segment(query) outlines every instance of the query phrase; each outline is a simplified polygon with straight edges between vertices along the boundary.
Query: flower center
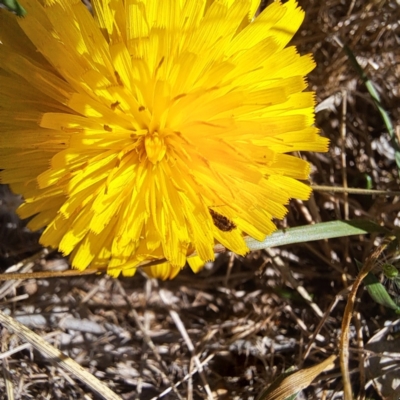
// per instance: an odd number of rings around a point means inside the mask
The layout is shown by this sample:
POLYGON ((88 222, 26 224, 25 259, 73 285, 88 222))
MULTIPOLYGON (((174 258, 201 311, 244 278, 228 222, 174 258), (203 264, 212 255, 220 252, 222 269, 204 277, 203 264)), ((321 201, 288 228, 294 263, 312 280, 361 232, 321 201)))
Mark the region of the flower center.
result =
POLYGON ((166 153, 166 144, 164 138, 160 136, 158 132, 156 131, 151 133, 150 132, 145 135, 145 150, 148 158, 154 165, 162 160, 166 153))

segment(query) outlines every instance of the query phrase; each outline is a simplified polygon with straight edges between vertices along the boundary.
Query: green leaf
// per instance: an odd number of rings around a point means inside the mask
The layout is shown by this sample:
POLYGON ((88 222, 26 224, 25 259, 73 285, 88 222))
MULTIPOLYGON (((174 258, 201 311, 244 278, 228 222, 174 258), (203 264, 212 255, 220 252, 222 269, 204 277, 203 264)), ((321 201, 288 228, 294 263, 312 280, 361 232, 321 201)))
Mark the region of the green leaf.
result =
POLYGON ((19 4, 17 0, 0 0, 0 4, 2 4, 9 10, 16 13, 16 15, 20 17, 24 17, 26 14, 26 10, 19 4))
POLYGON ((364 220, 356 220, 352 221, 337 221, 325 222, 312 225, 303 226, 277 231, 267 237, 264 241, 260 242, 252 238, 246 237, 245 239, 246 243, 250 250, 257 250, 285 245, 297 243, 302 243, 311 241, 365 234, 372 233, 380 233, 389 234, 390 232, 376 223, 364 220))
POLYGON ((380 97, 374 85, 358 62, 355 56, 351 50, 347 45, 343 45, 343 50, 344 50, 353 66, 363 81, 368 92, 380 114, 383 122, 384 123, 389 134, 391 139, 391 145, 395 151, 395 155, 396 163, 400 170, 400 145, 396 136, 394 127, 388 112, 383 108, 380 97))
POLYGON ((364 284, 368 292, 375 302, 386 307, 394 310, 398 313, 400 313, 400 308, 394 301, 385 288, 371 272, 364 279, 364 284))
POLYGON ((395 280, 397 281, 399 276, 399 272, 397 268, 393 265, 388 263, 386 263, 382 265, 382 270, 386 278, 390 279, 391 280, 395 280))

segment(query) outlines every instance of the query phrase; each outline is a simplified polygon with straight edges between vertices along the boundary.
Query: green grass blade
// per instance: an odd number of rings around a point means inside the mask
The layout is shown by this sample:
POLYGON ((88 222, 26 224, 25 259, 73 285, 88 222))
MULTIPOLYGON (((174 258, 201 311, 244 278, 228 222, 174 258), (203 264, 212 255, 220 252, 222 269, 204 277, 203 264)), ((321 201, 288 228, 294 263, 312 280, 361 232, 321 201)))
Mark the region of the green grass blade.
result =
POLYGON ((369 221, 361 220, 356 220, 352 221, 335 221, 319 223, 314 225, 301 226, 277 231, 267 237, 264 241, 260 242, 251 238, 244 238, 250 250, 257 250, 291 244, 298 243, 302 243, 311 241, 365 234, 372 233, 383 233, 388 235, 389 231, 379 225, 369 221))
POLYGON ((386 307, 394 310, 398 313, 400 313, 400 308, 395 302, 389 294, 386 289, 371 272, 365 277, 364 282, 365 286, 368 292, 375 302, 386 307))
POLYGON ((382 105, 380 97, 374 85, 358 62, 356 58, 351 50, 348 46, 344 44, 343 49, 348 57, 351 63, 363 81, 373 101, 379 112, 391 139, 391 143, 395 151, 395 155, 396 163, 400 170, 400 146, 396 137, 394 127, 389 115, 382 105))
POLYGON ((17 0, 0 0, 0 4, 2 4, 9 10, 15 12, 17 16, 22 17, 24 17, 26 14, 26 10, 19 4, 17 0))

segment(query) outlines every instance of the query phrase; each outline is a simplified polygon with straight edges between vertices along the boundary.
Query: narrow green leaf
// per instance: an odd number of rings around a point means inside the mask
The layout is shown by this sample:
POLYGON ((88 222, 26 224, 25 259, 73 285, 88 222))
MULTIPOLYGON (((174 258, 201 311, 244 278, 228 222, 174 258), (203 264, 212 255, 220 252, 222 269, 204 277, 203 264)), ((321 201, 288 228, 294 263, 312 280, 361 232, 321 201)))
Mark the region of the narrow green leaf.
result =
POLYGON ((0 0, 0 4, 2 4, 9 10, 15 12, 17 16, 22 17, 24 17, 26 14, 26 10, 19 4, 17 0, 0 0))
POLYGON ((373 187, 373 181, 371 175, 367 174, 364 174, 364 176, 366 180, 366 189, 367 189, 371 190, 373 187))
POLYGON ((311 241, 365 234, 372 233, 383 233, 388 235, 389 231, 379 225, 369 221, 363 220, 356 220, 352 221, 335 221, 319 223, 314 225, 301 226, 277 231, 267 237, 264 241, 260 242, 252 238, 246 237, 245 239, 246 243, 250 250, 257 250, 290 244, 307 242, 311 241))
POLYGON ((394 301, 385 288, 371 272, 364 279, 364 284, 368 292, 375 302, 386 307, 394 310, 398 313, 400 313, 400 308, 394 301))
POLYGON ((373 101, 379 112, 389 134, 391 139, 392 146, 395 151, 395 155, 396 163, 400 170, 400 146, 397 139, 395 134, 395 130, 393 124, 389 115, 382 105, 380 97, 374 85, 358 62, 355 56, 351 50, 347 45, 343 45, 343 50, 344 50, 353 66, 363 81, 373 101))

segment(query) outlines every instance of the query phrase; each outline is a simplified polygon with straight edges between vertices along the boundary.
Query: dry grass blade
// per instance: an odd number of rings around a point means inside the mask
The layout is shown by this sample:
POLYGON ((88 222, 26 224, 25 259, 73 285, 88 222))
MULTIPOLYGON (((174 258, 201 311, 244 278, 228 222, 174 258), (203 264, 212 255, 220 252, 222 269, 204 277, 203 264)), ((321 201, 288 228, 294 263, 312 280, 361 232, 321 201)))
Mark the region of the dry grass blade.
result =
POLYGON ((284 400, 293 395, 299 392, 311 384, 312 381, 322 372, 327 369, 331 369, 337 356, 333 355, 327 359, 320 363, 312 367, 298 371, 286 377, 281 381, 280 381, 278 386, 273 388, 272 390, 268 389, 259 396, 257 400, 284 400))
MULTIPOLYGON (((193 376, 199 372, 196 366, 195 366, 181 381, 177 382, 174 386, 167 389, 161 393, 156 397, 155 397, 150 400, 157 400, 161 399, 167 395, 169 393, 175 389, 184 382, 189 381, 193 376)), ((213 354, 202 361, 201 365, 202 370, 203 368, 207 363, 211 361, 214 356, 213 354)), ((193 394, 191 393, 190 392, 188 398, 193 398, 193 394)))
MULTIPOLYGON (((28 279, 45 279, 65 277, 82 276, 92 275, 102 273, 105 271, 101 270, 93 269, 89 269, 82 271, 70 269, 72 270, 68 270, 59 272, 55 271, 41 271, 29 273, 29 272, 14 273, 10 273, 0 274, 0 281, 14 281, 28 279)), ((31 265, 28 267, 30 268, 33 266, 31 265)))
POLYGON ((36 349, 58 365, 69 372, 105 400, 122 400, 121 397, 116 394, 100 381, 73 360, 54 347, 49 344, 38 335, 26 327, 9 316, 0 311, 0 322, 10 330, 14 331, 21 339, 28 342, 36 349))
POLYGON ((387 246, 387 244, 383 244, 373 251, 371 255, 366 260, 354 283, 350 292, 343 317, 342 328, 342 334, 340 340, 340 363, 342 374, 344 390, 344 400, 352 400, 353 396, 349 368, 349 335, 350 323, 352 318, 358 289, 364 279, 376 264, 376 261, 387 246))
POLYGON ((391 191, 379 190, 369 189, 357 188, 341 187, 331 186, 313 185, 313 190, 321 192, 342 193, 354 194, 365 195, 372 195, 395 196, 400 196, 400 191, 391 191))
MULTIPOLYGON (((205 376, 203 368, 201 363, 196 353, 195 352, 195 348, 180 317, 178 313, 172 309, 169 310, 170 315, 178 329, 188 348, 192 355, 192 357, 202 380, 203 386, 209 400, 212 400, 213 398, 209 385, 205 376)), ((170 307, 172 306, 169 295, 165 291, 161 290, 160 292, 160 296, 163 302, 170 307)))
POLYGON ((168 369, 159 352, 150 337, 146 329, 143 325, 138 314, 135 309, 131 299, 127 296, 125 291, 121 284, 118 281, 117 284, 119 290, 125 299, 125 300, 132 308, 130 312, 132 314, 136 324, 139 329, 143 335, 143 339, 146 344, 151 350, 156 358, 158 362, 161 367, 165 372, 159 371, 163 376, 170 384, 170 388, 175 394, 178 399, 182 399, 174 384, 170 379, 168 375, 168 369))
POLYGON ((2 363, 3 377, 6 383, 6 388, 7 400, 13 400, 15 399, 14 395, 13 384, 11 376, 9 369, 9 366, 7 360, 2 360, 2 363))

